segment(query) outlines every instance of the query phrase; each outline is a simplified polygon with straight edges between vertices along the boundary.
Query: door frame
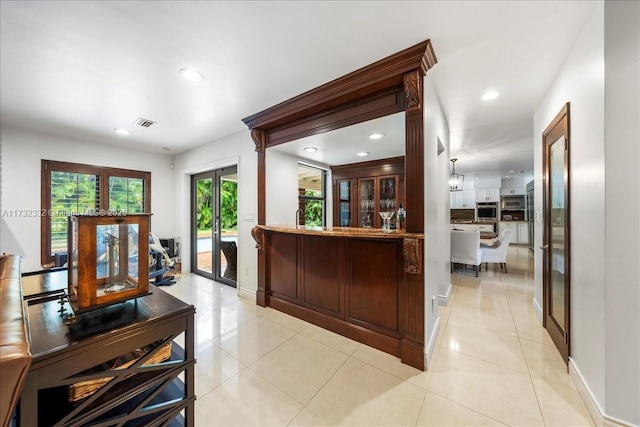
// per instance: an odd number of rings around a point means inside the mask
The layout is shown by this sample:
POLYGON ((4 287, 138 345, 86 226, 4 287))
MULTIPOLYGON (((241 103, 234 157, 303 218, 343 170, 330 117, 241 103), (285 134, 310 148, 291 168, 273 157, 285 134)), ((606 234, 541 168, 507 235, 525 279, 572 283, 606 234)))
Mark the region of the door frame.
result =
POLYGON ((570 162, 570 103, 567 102, 561 109, 544 131, 542 136, 543 200, 543 238, 541 247, 543 258, 543 324, 567 365, 571 350, 570 341, 571 277, 571 231, 570 162), (564 334, 556 327, 555 322, 549 315, 552 295, 550 290, 551 282, 551 263, 550 256, 552 229, 551 214, 550 168, 549 159, 551 145, 564 134, 565 149, 564 170, 564 187, 566 219, 564 230, 565 254, 565 270, 564 334))

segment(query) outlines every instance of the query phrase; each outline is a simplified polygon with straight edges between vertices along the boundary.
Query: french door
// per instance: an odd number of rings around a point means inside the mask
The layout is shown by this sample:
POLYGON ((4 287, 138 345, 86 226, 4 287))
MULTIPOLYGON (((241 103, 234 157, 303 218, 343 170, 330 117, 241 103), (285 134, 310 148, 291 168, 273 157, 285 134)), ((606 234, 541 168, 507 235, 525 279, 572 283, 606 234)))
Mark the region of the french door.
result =
POLYGON ((237 213, 238 191, 237 166, 233 166, 202 173, 192 176, 192 217, 191 221, 192 237, 191 257, 192 261, 191 271, 195 273, 235 287, 237 283, 237 251, 238 237, 237 232, 238 220, 237 213))
POLYGON ((543 286, 544 312, 544 325, 566 364, 570 353, 570 215, 569 170, 569 103, 567 103, 543 133, 543 225, 544 229, 543 240, 543 286))

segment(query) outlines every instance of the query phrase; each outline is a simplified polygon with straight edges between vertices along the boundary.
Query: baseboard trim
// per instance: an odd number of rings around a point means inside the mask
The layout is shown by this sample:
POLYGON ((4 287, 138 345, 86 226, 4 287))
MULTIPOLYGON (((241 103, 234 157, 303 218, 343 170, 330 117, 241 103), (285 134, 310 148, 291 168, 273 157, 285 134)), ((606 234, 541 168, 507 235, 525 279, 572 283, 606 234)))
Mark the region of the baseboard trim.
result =
POLYGON ((428 370, 433 359, 435 349, 438 336, 440 332, 440 318, 438 316, 432 329, 432 333, 430 334, 430 338, 425 349, 425 370, 428 370))
POLYGON ((438 304, 441 306, 447 306, 449 301, 449 299, 452 293, 452 286, 450 282, 447 289, 445 295, 438 295, 438 304))
POLYGON ((543 321, 543 312, 542 308, 538 302, 535 297, 531 300, 533 300, 532 304, 533 304, 534 311, 539 320, 542 325, 543 321))
POLYGON ((255 303, 256 299, 256 292, 254 291, 247 290, 243 288, 238 288, 237 293, 239 297, 241 297, 253 300, 255 303))
POLYGON ((606 414, 596 399, 587 383, 572 358, 570 356, 568 365, 570 377, 575 386, 596 426, 611 427, 629 427, 634 425, 606 414))

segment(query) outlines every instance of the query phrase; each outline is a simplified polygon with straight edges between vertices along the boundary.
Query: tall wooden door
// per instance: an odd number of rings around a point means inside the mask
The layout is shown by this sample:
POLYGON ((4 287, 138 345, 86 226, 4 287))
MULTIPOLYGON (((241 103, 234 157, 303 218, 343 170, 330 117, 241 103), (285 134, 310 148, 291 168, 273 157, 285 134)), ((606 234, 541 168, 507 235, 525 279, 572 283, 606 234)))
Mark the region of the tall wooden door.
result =
POLYGON ((543 247, 543 284, 544 306, 544 325, 566 363, 570 354, 570 215, 569 168, 570 164, 569 103, 567 103, 543 133, 543 247))

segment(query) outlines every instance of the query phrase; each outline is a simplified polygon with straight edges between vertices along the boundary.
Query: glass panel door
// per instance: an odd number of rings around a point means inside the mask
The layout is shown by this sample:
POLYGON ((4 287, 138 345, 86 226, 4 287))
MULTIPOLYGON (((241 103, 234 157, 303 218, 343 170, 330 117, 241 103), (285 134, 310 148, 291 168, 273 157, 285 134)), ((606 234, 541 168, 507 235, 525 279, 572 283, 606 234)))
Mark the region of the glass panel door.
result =
POLYGON ((543 212, 544 233, 542 250, 543 258, 544 325, 566 364, 570 353, 570 235, 569 158, 570 154, 569 127, 569 104, 567 104, 543 134, 543 203, 544 207, 543 212))
POLYGON ((360 225, 365 228, 375 227, 377 222, 375 215, 375 194, 374 190, 375 186, 375 179, 371 178, 358 180, 359 194, 359 216, 361 223, 360 225))
POLYGON ((214 233, 214 237, 218 253, 215 260, 216 266, 216 280, 220 281, 235 287, 237 282, 237 255, 238 233, 238 179, 236 166, 216 171, 216 179, 218 191, 218 199, 216 217, 217 224, 214 233))
POLYGON ((379 208, 380 216, 386 221, 382 225, 383 228, 390 229, 396 229, 396 222, 394 219, 397 203, 396 190, 397 192, 397 178, 392 176, 393 177, 383 177, 379 178, 379 208))
POLYGON ((193 197, 195 198, 194 213, 194 217, 192 222, 194 250, 192 256, 193 272, 200 273, 209 276, 213 275, 213 259, 212 255, 214 222, 214 185, 213 187, 214 178, 211 173, 207 173, 194 176, 193 181, 193 197))
POLYGON ((237 279, 237 250, 238 238, 237 234, 238 220, 237 210, 238 202, 238 190, 237 167, 226 168, 194 175, 192 181, 192 272, 235 287, 237 279))
POLYGON ((549 174, 551 194, 551 228, 549 250, 551 257, 549 313, 551 318, 561 330, 565 330, 565 229, 567 221, 565 201, 565 149, 564 134, 550 146, 550 170, 549 174))
POLYGON ((339 225, 343 227, 351 227, 351 181, 339 181, 338 186, 339 198, 339 225))

